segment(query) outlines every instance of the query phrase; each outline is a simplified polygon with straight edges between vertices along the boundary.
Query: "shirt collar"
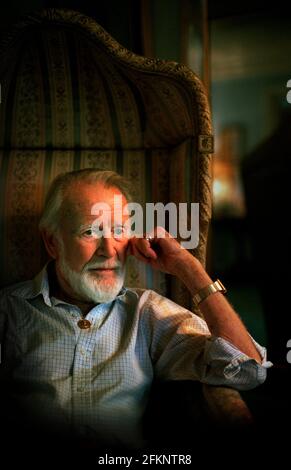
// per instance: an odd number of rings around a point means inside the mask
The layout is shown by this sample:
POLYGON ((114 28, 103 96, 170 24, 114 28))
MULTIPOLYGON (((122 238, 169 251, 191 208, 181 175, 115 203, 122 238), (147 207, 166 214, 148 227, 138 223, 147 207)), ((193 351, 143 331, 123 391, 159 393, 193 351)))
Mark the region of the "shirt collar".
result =
POLYGON ((37 296, 42 295, 44 301, 47 305, 51 307, 52 306, 51 299, 49 293, 50 292, 49 285, 48 268, 49 264, 53 262, 54 261, 50 261, 45 264, 45 265, 41 271, 36 275, 32 282, 32 287, 31 292, 26 295, 25 298, 30 299, 36 298, 37 296))

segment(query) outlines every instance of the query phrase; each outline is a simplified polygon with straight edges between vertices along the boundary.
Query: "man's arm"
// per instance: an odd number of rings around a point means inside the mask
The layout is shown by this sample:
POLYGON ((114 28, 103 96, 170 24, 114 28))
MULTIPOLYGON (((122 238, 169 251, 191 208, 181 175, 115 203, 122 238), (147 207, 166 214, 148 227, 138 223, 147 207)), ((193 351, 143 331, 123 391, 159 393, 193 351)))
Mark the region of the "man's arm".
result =
MULTIPOLYGON (((200 290, 213 282, 199 261, 185 249, 172 237, 168 234, 164 237, 157 236, 157 228, 153 240, 133 237, 131 240, 131 253, 142 261, 161 271, 175 275, 185 284, 193 296, 200 290)), ((199 307, 211 333, 214 336, 223 338, 230 342, 243 353, 261 363, 262 359, 245 327, 237 314, 223 295, 222 293, 218 292, 210 295, 200 303, 199 307)))
MULTIPOLYGON (((222 293, 218 292, 210 295, 199 304, 200 309, 212 335, 223 338, 229 341, 241 351, 261 364, 261 358, 244 325, 237 314, 222 293)), ((187 251, 189 257, 183 261, 177 262, 176 275, 188 288, 193 297, 199 290, 213 282, 199 261, 187 251)))

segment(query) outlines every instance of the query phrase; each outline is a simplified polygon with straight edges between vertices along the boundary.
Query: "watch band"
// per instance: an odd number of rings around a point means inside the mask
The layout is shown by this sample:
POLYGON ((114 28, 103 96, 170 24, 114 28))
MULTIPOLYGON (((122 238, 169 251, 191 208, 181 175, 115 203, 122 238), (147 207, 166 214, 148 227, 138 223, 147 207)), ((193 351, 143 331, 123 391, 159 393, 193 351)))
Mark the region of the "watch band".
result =
POLYGON ((221 293, 225 294, 227 291, 225 287, 219 279, 216 280, 216 281, 201 289, 194 295, 193 300, 195 305, 197 306, 210 295, 217 292, 221 292, 221 293))

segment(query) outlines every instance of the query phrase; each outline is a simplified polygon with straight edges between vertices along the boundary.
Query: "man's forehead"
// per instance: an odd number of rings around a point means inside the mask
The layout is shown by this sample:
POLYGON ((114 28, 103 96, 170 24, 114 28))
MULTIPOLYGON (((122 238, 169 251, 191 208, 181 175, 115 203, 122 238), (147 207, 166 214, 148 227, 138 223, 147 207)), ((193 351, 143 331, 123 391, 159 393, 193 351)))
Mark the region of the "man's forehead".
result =
POLYGON ((97 183, 93 184, 82 182, 78 182, 67 189, 65 196, 66 199, 72 199, 76 201, 84 202, 85 201, 94 199, 99 200, 109 200, 113 198, 114 194, 118 194, 122 195, 121 191, 116 187, 106 187, 101 183, 97 183))
POLYGON ((100 183, 95 184, 91 184, 80 182, 79 183, 68 189, 65 195, 63 204, 71 208, 71 210, 84 212, 85 211, 90 214, 92 208, 95 204, 99 204, 111 206, 116 206, 118 202, 124 206, 127 204, 126 198, 117 187, 106 187, 100 183))
POLYGON ((63 205, 64 212, 72 214, 88 216, 97 217, 95 216, 102 213, 106 214, 115 213, 126 214, 128 213, 126 205, 127 205, 126 200, 122 201, 120 200, 116 200, 116 204, 109 204, 105 201, 97 201, 80 203, 75 203, 72 201, 68 202, 63 205))
POLYGON ((98 217, 111 218, 109 219, 115 218, 119 219, 128 217, 129 214, 126 206, 127 202, 124 196, 120 192, 116 192, 111 198, 101 198, 87 197, 83 194, 76 197, 70 197, 65 199, 63 203, 62 212, 63 216, 78 223, 92 223, 98 217))

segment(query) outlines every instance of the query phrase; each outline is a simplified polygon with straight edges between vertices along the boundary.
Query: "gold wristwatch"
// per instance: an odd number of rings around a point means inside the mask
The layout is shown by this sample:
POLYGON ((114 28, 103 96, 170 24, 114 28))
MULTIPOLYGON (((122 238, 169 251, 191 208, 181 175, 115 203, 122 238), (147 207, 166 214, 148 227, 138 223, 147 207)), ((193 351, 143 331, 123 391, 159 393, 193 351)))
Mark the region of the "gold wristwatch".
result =
POLYGON ((193 300, 195 305, 197 306, 210 295, 217 292, 220 292, 224 294, 228 291, 227 290, 219 279, 216 280, 216 281, 201 289, 194 295, 193 300))

